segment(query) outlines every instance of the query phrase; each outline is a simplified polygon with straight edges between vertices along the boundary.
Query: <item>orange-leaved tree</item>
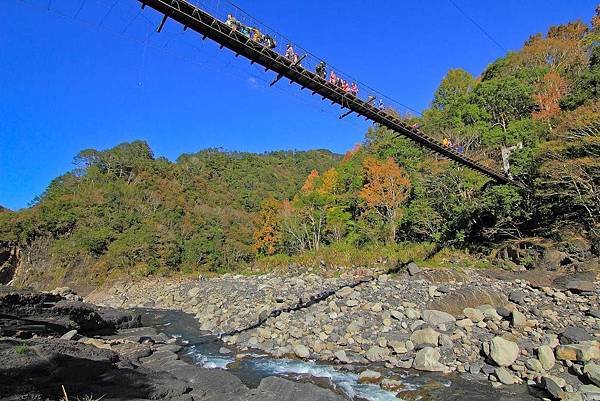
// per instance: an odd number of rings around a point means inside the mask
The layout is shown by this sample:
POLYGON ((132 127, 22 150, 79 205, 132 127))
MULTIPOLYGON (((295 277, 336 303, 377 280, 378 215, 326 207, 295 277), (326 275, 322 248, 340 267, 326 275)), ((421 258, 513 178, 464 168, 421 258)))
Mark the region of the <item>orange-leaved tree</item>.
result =
POLYGON ((395 240, 398 223, 402 215, 403 210, 402 206, 409 196, 411 185, 410 179, 404 169, 397 164, 391 157, 384 161, 380 161, 371 157, 366 157, 363 162, 365 173, 366 182, 359 194, 360 198, 363 199, 367 207, 374 209, 389 227, 387 242, 392 244, 395 240))
POLYGON ((277 247, 281 241, 281 236, 279 230, 280 211, 282 206, 275 198, 271 197, 264 200, 261 205, 261 209, 255 217, 254 222, 256 227, 253 235, 254 243, 254 247, 257 252, 268 255, 272 255, 277 251, 277 247))
POLYGON ((560 99, 567 93, 567 82, 561 77, 557 71, 552 70, 545 74, 538 87, 537 93, 533 96, 540 110, 533 112, 533 118, 544 121, 548 121, 560 112, 560 99))

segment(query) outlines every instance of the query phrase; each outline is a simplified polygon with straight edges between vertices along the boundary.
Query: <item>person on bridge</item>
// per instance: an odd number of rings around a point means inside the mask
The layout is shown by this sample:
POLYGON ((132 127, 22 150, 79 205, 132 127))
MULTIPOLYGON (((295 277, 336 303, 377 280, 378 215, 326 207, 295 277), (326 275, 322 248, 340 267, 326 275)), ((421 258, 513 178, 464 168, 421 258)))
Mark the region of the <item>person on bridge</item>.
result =
POLYGON ((378 106, 379 110, 383 111, 385 108, 384 104, 382 99, 379 100, 379 104, 378 106))
POLYGON ((272 49, 276 48, 277 44, 275 40, 268 34, 266 34, 263 39, 263 43, 269 48, 272 49))
POLYGON ((336 73, 332 70, 330 74, 330 77, 329 82, 334 85, 338 85, 337 84, 338 79, 336 73))
POLYGON ((288 44, 286 48, 285 57, 286 58, 291 61, 293 62, 297 61, 297 56, 292 45, 290 44, 288 44))
POLYGON ((257 42, 260 43, 264 42, 263 41, 263 36, 259 29, 257 28, 253 28, 253 34, 252 39, 257 42))
POLYGON ((464 152, 464 146, 461 144, 459 144, 456 149, 459 154, 463 154, 464 152))
POLYGON ((234 17, 230 14, 228 14, 225 24, 231 28, 232 32, 236 31, 240 25, 239 21, 237 21, 235 17, 234 17))
POLYGON ((357 85, 356 82, 353 82, 350 87, 350 91, 353 96, 357 97, 358 95, 359 90, 357 85))
POLYGON ((442 145, 446 147, 448 147, 450 142, 448 138, 446 137, 444 137, 442 141, 442 145))
POLYGON ((317 76, 323 80, 326 80, 326 63, 323 61, 322 61, 317 65, 316 70, 316 72, 317 76))
POLYGON ((349 92, 350 87, 349 86, 347 82, 348 81, 342 80, 341 83, 341 87, 344 92, 349 92))

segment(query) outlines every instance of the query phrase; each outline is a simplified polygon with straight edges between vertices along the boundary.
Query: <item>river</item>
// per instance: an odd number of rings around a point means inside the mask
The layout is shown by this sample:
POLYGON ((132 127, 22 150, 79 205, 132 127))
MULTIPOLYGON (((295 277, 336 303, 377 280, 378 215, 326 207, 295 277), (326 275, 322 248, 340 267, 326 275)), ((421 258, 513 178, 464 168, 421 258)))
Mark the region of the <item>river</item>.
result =
POLYGON ((401 390, 387 391, 376 385, 358 383, 358 374, 365 366, 327 364, 318 362, 293 359, 276 359, 258 351, 238 351, 225 344, 217 337, 201 330, 197 321, 193 316, 182 312, 150 309, 137 310, 142 314, 143 325, 154 327, 168 335, 175 336, 184 347, 180 354, 182 360, 207 368, 225 369, 240 378, 243 383, 250 387, 257 387, 262 379, 269 376, 279 376, 301 381, 308 381, 342 394, 349 400, 358 401, 438 400, 443 401, 465 400, 482 401, 497 400, 526 401, 539 399, 529 393, 526 385, 504 387, 494 390, 487 380, 482 380, 470 375, 446 375, 420 372, 412 370, 391 370, 381 366, 370 366, 375 370, 386 371, 385 377, 393 376, 396 381, 401 382, 401 390), (231 349, 231 354, 224 354, 222 348, 231 349))

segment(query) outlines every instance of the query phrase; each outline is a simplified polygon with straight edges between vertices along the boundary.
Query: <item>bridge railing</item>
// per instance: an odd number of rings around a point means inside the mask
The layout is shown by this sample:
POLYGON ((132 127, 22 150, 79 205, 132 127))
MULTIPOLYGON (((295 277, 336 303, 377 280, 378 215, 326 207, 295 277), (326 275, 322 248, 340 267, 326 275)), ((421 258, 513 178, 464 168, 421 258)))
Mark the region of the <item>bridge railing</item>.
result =
POLYGON ((348 86, 355 84, 358 90, 358 97, 363 100, 367 100, 373 97, 372 104, 378 108, 381 104, 384 109, 394 111, 403 117, 415 116, 418 112, 388 97, 381 92, 374 89, 365 83, 361 82, 350 74, 343 71, 330 64, 324 59, 313 54, 307 49, 246 12, 236 5, 226 0, 187 0, 191 3, 225 23, 229 14, 246 27, 251 28, 258 29, 262 35, 268 35, 275 40, 276 46, 273 50, 282 55, 285 55, 287 45, 291 44, 296 55, 301 59, 300 64, 308 70, 315 72, 318 65, 323 61, 326 65, 326 79, 329 80, 331 71, 334 71, 336 76, 341 80, 347 82, 348 86))

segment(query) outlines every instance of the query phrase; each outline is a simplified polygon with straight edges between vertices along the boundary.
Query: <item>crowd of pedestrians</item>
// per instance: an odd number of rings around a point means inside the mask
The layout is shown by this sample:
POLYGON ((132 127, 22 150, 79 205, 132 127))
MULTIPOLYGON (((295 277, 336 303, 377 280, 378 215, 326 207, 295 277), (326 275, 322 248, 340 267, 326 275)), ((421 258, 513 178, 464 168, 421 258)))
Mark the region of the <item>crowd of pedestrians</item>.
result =
MULTIPOLYGON (((277 43, 274 38, 267 34, 264 34, 257 28, 245 25, 238 20, 232 15, 228 14, 225 24, 233 31, 237 31, 248 38, 273 50, 277 47, 277 43)), ((324 61, 320 61, 315 68, 315 73, 317 77, 323 81, 328 82, 341 90, 350 96, 358 97, 359 89, 357 82, 349 82, 339 76, 332 69, 329 73, 329 78, 327 78, 327 66, 324 61)), ((292 44, 287 44, 284 56, 289 61, 294 64, 300 65, 301 59, 295 50, 292 44)), ((383 100, 379 99, 379 103, 376 107, 381 111, 385 111, 383 100)), ((369 96, 367 102, 369 104, 375 106, 374 101, 376 97, 369 96)))
POLYGON ((464 147, 461 143, 457 142, 453 142, 450 138, 444 137, 442 141, 442 145, 451 149, 452 149, 461 154, 464 153, 464 147))
MULTIPOLYGON (((263 34, 258 28, 247 26, 243 24, 230 14, 229 14, 225 23, 233 31, 239 32, 248 38, 273 50, 277 47, 277 43, 274 38, 267 34, 263 34)), ((315 75, 321 80, 335 86, 344 92, 358 98, 359 89, 356 82, 351 83, 336 74, 334 70, 329 71, 329 77, 327 77, 327 66, 324 61, 320 61, 315 68, 315 75)), ((292 44, 287 44, 284 57, 293 64, 300 65, 301 59, 295 50, 292 44)), ((442 145, 455 151, 460 154, 464 153, 464 146, 458 142, 453 142, 449 137, 445 137, 442 141, 442 145)), ((368 96, 366 103, 375 107, 382 112, 386 112, 386 108, 382 99, 379 99, 377 105, 373 102, 377 99, 373 96, 368 96)), ((419 129, 420 127, 418 123, 409 126, 414 129, 419 129)))
POLYGON ((277 46, 275 39, 268 34, 263 34, 258 28, 247 26, 243 24, 230 14, 229 13, 225 24, 230 27, 233 31, 237 31, 239 32, 248 38, 253 40, 271 49, 275 49, 277 46))

